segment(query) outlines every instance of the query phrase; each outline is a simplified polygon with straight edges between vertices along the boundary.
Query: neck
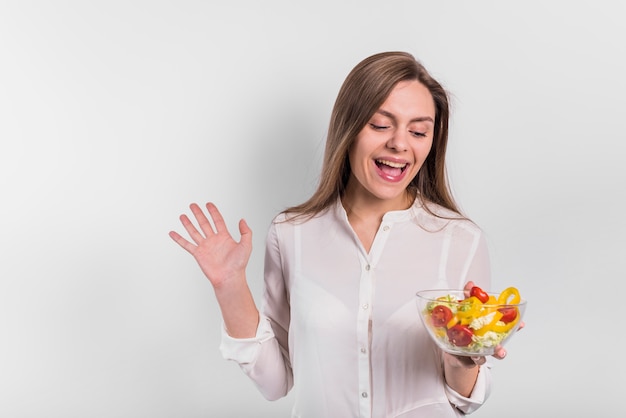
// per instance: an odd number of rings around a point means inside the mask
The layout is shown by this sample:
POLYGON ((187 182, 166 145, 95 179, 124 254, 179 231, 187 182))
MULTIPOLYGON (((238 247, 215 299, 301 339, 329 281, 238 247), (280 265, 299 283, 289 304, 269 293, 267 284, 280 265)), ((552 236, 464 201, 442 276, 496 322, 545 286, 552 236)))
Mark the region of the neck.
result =
POLYGON ((369 253, 377 231, 382 221, 384 214, 390 211, 406 209, 410 207, 412 203, 412 199, 409 193, 406 193, 396 199, 380 199, 368 194, 358 194, 350 193, 346 189, 346 193, 342 199, 342 204, 346 212, 349 222, 362 244, 366 252, 369 253))
POLYGON ((414 198, 407 192, 395 199, 381 199, 369 194, 350 193, 350 190, 347 190, 341 200, 349 219, 358 219, 369 222, 376 222, 380 223, 385 213, 392 211, 408 209, 413 203, 414 198))

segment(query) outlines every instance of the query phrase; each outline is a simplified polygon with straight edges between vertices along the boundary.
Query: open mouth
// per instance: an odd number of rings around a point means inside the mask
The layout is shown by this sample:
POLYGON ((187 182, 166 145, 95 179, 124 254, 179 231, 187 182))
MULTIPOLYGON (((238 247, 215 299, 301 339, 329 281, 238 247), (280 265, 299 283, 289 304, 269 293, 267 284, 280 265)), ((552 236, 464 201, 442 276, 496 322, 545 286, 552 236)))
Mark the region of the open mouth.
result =
POLYGON ((382 159, 376 159, 375 162, 378 168, 384 173, 390 176, 398 176, 402 174, 410 164, 406 163, 400 163, 382 159))

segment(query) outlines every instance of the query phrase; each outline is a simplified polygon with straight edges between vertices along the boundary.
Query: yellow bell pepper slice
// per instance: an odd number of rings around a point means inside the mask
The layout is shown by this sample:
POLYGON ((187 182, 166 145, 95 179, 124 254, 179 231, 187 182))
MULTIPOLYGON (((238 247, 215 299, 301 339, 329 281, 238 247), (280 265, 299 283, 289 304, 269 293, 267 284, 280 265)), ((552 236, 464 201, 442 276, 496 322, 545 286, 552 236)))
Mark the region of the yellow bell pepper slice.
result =
POLYGON ((464 300, 459 304, 456 315, 460 318, 472 317, 477 314, 480 310, 483 304, 478 298, 472 296, 464 300))
POLYGON ((498 302, 497 298, 493 295, 489 295, 489 299, 485 302, 483 307, 484 309, 484 313, 485 315, 490 313, 496 311, 498 307, 498 302))
POLYGON ((474 319, 479 316, 482 308, 483 304, 477 297, 471 296, 471 297, 464 299, 458 306, 456 314, 461 324, 467 325, 474 319))
POLYGON ((496 332, 506 332, 513 328, 519 321, 519 313, 516 318, 512 321, 503 325, 501 325, 497 324, 493 325, 492 330, 496 332))
POLYGON ((503 315, 500 311, 496 311, 491 320, 488 324, 486 324, 480 328, 474 330, 474 334, 478 336, 483 336, 487 331, 494 330, 494 328, 499 320, 501 319, 503 315))
POLYGON ((449 329, 451 328, 460 322, 460 320, 456 315, 454 316, 453 316, 451 320, 446 324, 446 328, 449 329))
POLYGON ((517 288, 513 287, 508 287, 500 293, 497 300, 498 304, 518 304, 521 300, 520 294, 517 288))

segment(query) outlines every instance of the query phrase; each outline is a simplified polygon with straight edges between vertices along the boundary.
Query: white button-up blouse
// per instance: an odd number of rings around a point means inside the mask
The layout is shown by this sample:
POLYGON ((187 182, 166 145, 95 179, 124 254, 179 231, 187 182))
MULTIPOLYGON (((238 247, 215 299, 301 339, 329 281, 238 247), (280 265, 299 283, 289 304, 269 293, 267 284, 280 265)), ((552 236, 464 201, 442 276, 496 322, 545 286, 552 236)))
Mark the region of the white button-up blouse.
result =
MULTIPOLYGON (((289 222, 280 214, 270 226, 266 241, 265 288, 258 329, 255 338, 233 339, 223 329, 221 349, 224 358, 237 362, 267 399, 277 399, 294 390, 293 418, 455 417, 472 412, 483 403, 489 394, 490 378, 488 366, 482 365, 471 398, 465 398, 445 384, 441 354, 430 340, 418 316, 415 293, 421 289, 462 288, 469 279, 487 290, 490 285, 489 260, 485 238, 480 229, 469 220, 436 218, 425 211, 417 201, 410 209, 385 214, 370 251, 366 252, 349 223, 344 209, 339 201, 330 209, 307 221, 289 222)), ((438 206, 437 213, 454 215, 438 206)))

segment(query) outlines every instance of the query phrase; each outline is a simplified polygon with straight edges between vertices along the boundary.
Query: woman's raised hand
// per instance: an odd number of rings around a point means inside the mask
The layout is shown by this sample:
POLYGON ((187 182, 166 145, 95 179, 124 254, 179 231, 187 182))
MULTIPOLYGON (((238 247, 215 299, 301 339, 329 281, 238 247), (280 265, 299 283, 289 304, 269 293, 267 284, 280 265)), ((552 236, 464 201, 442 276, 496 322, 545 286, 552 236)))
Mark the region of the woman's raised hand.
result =
POLYGON ((229 232, 222 216, 216 206, 210 202, 205 205, 213 224, 209 220, 202 210, 197 204, 193 203, 190 208, 197 222, 199 230, 185 214, 181 215, 180 219, 185 229, 193 242, 188 241, 175 231, 169 233, 170 237, 194 257, 201 269, 216 290, 233 279, 245 277, 245 272, 252 250, 252 232, 243 218, 239 223, 241 238, 239 242, 235 241, 229 232))

